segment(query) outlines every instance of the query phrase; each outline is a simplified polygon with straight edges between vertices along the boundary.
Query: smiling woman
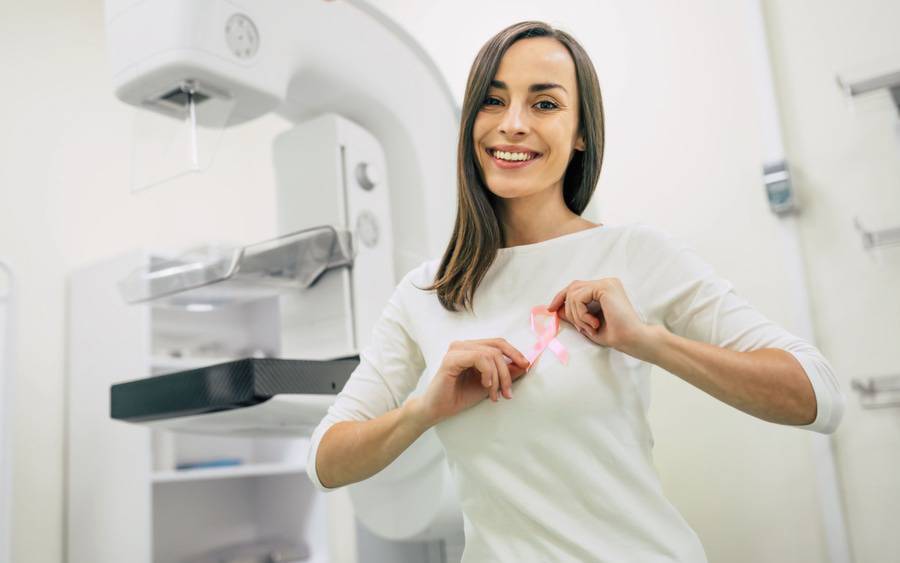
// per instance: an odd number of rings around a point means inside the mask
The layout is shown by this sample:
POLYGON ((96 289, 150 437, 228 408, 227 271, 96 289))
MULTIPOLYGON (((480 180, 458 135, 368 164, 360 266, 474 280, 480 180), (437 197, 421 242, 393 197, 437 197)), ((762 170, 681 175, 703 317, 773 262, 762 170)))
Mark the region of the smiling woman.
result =
POLYGON ((522 22, 500 32, 481 49, 469 75, 458 147, 458 208, 453 235, 441 259, 427 261, 404 276, 384 310, 358 366, 311 438, 308 471, 313 484, 324 490, 363 480, 385 468, 424 432, 433 427, 447 457, 461 505, 465 531, 464 562, 575 561, 705 563, 706 556, 699 537, 664 494, 652 460, 653 437, 648 418, 652 365, 657 365, 725 403, 761 419, 827 433, 834 431, 842 417, 844 398, 833 369, 817 349, 773 323, 735 294, 732 286, 686 246, 650 226, 598 226, 580 217, 597 184, 603 153, 603 115, 597 78, 587 55, 570 36, 541 22, 522 22), (424 393, 410 396, 425 376, 424 393))

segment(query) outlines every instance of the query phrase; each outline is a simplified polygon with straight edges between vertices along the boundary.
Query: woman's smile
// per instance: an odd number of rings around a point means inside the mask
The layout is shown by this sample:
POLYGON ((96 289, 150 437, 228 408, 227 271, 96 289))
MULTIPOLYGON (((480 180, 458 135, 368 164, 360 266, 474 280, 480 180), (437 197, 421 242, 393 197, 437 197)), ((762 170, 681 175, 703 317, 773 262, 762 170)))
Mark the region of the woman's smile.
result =
POLYGON ((520 169, 528 166, 543 156, 542 154, 529 151, 505 151, 488 148, 485 149, 495 166, 501 169, 520 169))

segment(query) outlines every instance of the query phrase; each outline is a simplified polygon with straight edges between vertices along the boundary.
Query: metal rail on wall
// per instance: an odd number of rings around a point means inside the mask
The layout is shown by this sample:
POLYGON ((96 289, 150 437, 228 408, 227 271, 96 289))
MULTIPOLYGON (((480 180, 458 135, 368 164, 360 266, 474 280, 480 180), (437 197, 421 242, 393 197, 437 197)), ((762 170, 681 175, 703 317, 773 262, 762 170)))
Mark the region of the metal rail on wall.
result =
POLYGON ((854 221, 855 227, 862 237, 863 247, 867 250, 877 247, 885 246, 900 245, 900 227, 895 227, 887 229, 875 230, 869 230, 863 227, 857 217, 854 221))
POLYGON ((12 480, 12 423, 13 364, 14 304, 14 275, 11 267, 0 260, 0 561, 11 561, 12 552, 11 548, 12 480))
POLYGON ((900 375, 882 375, 863 378, 854 378, 851 383, 852 387, 860 393, 860 403, 863 408, 900 407, 900 375))

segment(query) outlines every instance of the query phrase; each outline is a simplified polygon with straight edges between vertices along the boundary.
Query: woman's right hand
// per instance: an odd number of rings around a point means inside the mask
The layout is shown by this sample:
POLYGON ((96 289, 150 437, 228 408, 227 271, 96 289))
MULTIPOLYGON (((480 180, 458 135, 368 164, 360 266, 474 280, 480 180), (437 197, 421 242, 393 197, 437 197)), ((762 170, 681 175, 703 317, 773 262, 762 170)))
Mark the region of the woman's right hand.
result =
POLYGON ((489 396, 496 403, 499 391, 508 399, 512 399, 512 382, 524 375, 530 367, 527 358, 503 338, 478 340, 454 341, 450 345, 437 372, 419 401, 422 415, 433 424, 437 423, 475 405, 489 396))

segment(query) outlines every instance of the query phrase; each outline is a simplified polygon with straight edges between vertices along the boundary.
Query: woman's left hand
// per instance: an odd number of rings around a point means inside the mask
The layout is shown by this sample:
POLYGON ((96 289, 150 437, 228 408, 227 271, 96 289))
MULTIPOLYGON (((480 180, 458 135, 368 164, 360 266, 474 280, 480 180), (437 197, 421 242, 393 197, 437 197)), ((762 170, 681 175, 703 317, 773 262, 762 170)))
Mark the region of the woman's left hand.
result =
POLYGON ((640 349, 647 336, 647 326, 642 321, 628 298, 619 278, 604 278, 599 280, 583 281, 577 280, 572 282, 555 296, 548 306, 548 311, 553 312, 558 308, 560 318, 570 323, 589 339, 598 344, 609 347, 630 355, 640 349))

